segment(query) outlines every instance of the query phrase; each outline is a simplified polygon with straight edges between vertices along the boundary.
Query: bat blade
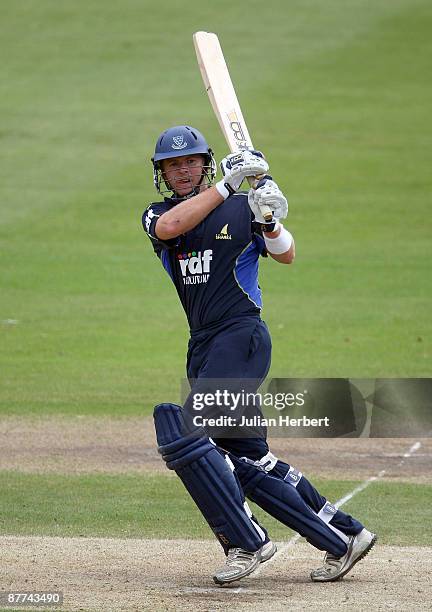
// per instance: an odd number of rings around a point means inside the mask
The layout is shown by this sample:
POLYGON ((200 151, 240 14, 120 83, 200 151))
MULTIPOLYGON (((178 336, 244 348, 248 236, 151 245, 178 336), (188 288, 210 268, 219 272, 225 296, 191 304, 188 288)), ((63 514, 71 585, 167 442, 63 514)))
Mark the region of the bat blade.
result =
POLYGON ((193 36, 194 44, 201 73, 209 99, 231 152, 235 152, 247 149, 253 149, 253 144, 244 119, 220 44, 216 34, 207 32, 196 32, 193 36))
MULTIPOLYGON (((253 144, 240 107, 217 34, 208 32, 200 31, 192 35, 199 66, 207 93, 223 134, 231 152, 236 152, 248 149, 253 149, 253 144)), ((262 205, 261 211, 265 220, 270 223, 273 219, 271 208, 262 205)), ((260 177, 248 177, 249 185, 254 187, 260 177)))

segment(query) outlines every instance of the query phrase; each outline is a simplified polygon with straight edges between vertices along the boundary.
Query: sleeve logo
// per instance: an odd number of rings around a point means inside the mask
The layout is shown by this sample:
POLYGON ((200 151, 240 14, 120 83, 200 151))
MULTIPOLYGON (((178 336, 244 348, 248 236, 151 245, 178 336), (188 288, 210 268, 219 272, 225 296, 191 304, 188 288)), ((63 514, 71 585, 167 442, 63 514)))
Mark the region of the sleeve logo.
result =
POLYGON ((156 215, 152 209, 150 207, 146 213, 145 222, 145 226, 147 234, 150 230, 150 226, 153 218, 159 217, 159 215, 156 215))

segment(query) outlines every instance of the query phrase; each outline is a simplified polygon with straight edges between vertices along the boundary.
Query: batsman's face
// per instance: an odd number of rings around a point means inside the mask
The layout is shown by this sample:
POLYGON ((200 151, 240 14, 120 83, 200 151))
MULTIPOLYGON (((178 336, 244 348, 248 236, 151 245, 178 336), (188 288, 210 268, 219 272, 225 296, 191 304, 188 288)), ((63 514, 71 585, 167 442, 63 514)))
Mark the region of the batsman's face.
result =
POLYGON ((161 161, 161 166, 164 179, 180 197, 185 196, 190 193, 193 189, 199 185, 203 173, 204 159, 202 155, 179 156, 161 161))

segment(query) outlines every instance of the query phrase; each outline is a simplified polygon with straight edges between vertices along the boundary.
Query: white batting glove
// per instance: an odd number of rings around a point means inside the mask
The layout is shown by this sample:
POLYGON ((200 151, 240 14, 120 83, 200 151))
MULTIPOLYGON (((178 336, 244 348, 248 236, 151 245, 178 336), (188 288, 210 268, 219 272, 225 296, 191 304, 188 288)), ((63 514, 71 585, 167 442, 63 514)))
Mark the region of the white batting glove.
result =
POLYGON ((248 193, 248 202, 257 222, 264 224, 266 222, 261 212, 261 206, 267 206, 272 211, 274 220, 278 220, 286 218, 288 213, 288 202, 276 183, 272 179, 265 178, 258 182, 256 189, 251 188, 248 193))
POLYGON ((220 165, 223 175, 223 179, 214 186, 225 199, 230 195, 238 191, 242 183, 246 177, 266 174, 269 168, 268 164, 260 152, 247 150, 229 155, 221 160, 220 165))

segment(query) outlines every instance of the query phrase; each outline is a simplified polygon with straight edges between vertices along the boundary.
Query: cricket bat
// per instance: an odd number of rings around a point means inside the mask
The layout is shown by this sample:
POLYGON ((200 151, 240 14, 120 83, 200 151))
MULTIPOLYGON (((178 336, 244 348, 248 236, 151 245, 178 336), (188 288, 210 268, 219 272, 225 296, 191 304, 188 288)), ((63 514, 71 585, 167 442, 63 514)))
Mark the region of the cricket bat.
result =
MULTIPOLYGON (((200 31, 193 34, 193 39, 199 66, 206 90, 216 116, 229 148, 232 153, 254 148, 232 82, 218 38, 214 33, 200 31)), ((261 206, 261 212, 266 222, 271 222, 273 218, 272 211, 268 206, 261 206)), ((253 188, 262 176, 248 177, 248 182, 253 188)))

